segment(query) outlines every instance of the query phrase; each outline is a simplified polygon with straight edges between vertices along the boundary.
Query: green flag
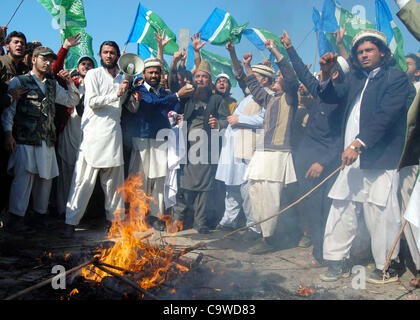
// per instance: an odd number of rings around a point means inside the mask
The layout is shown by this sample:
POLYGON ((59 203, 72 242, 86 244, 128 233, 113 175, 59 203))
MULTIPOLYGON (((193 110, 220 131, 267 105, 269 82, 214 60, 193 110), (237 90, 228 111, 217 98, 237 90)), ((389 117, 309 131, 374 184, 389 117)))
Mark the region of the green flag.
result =
POLYGON ((85 32, 84 28, 87 24, 82 0, 38 0, 52 16, 56 28, 60 30, 60 36, 63 44, 65 39, 80 33, 81 35, 80 43, 78 46, 70 48, 66 58, 65 65, 67 69, 72 69, 76 67, 78 61, 81 56, 89 56, 94 61, 95 67, 97 67, 97 63, 94 57, 92 46, 92 37, 85 32))
POLYGON ((245 30, 249 23, 243 25, 239 25, 235 19, 233 18, 231 14, 225 11, 218 8, 215 8, 211 15, 200 29, 198 33, 201 34, 201 39, 205 40, 210 43, 214 45, 224 45, 231 39, 233 43, 239 43, 241 40, 241 36, 244 30, 245 30))
POLYGON ((176 36, 174 32, 170 30, 164 21, 155 13, 149 10, 140 4, 139 3, 136 16, 129 35, 128 39, 126 43, 142 43, 153 49, 157 50, 157 43, 155 39, 155 32, 159 31, 161 36, 165 30, 165 39, 172 39, 164 48, 163 53, 165 54, 172 55, 179 50, 178 46, 176 42, 176 36))
POLYGON ((87 22, 85 16, 83 2, 82 0, 38 0, 52 16, 55 22, 57 28, 62 30, 68 27, 86 27, 87 22))
MULTIPOLYGON (((338 24, 342 29, 344 25, 346 29, 343 40, 343 44, 347 52, 351 53, 352 44, 352 40, 355 35, 359 32, 365 29, 374 29, 374 24, 363 18, 358 15, 352 13, 335 2, 335 16, 338 24)), ((325 32, 326 37, 336 52, 339 52, 338 48, 336 47, 334 33, 325 32)))
POLYGON ((80 57, 85 56, 89 56, 94 62, 94 66, 97 67, 97 63, 94 56, 92 45, 92 37, 82 28, 75 27, 71 28, 67 28, 61 31, 61 38, 63 43, 66 38, 77 35, 79 32, 81 35, 81 39, 79 40, 80 44, 75 47, 71 47, 67 55, 65 63, 66 65, 66 69, 72 69, 77 67, 77 63, 80 57))
POLYGON ((237 83, 234 74, 231 60, 227 58, 217 55, 205 50, 201 49, 200 52, 202 59, 207 61, 209 63, 212 75, 212 81, 215 82, 217 74, 224 73, 229 75, 232 87, 236 87, 237 83))

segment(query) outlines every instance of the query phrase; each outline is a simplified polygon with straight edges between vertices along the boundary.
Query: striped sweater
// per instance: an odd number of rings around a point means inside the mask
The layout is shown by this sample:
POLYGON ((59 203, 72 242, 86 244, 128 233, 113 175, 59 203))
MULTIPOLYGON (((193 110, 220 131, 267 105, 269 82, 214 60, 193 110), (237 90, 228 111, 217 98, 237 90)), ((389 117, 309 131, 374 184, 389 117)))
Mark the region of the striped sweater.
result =
POLYGON ((283 84, 284 93, 276 96, 268 94, 260 84, 255 75, 248 76, 246 80, 248 87, 254 97, 255 101, 266 109, 264 120, 264 141, 263 146, 261 143, 257 144, 257 150, 261 150, 264 146, 264 150, 271 151, 279 151, 277 150, 291 151, 292 145, 292 126, 294 114, 298 103, 297 93, 298 83, 293 70, 284 57, 278 64, 284 79, 283 84))

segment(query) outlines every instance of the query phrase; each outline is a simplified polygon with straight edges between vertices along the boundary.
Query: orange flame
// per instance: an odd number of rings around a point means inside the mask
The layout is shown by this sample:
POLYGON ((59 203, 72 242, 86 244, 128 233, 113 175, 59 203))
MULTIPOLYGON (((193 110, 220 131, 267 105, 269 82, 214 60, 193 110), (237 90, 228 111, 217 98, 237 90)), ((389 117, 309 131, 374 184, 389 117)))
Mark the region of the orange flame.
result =
POLYGON ((309 296, 309 295, 314 293, 314 289, 312 288, 308 288, 304 286, 305 287, 302 287, 299 291, 298 289, 298 293, 302 296, 306 297, 309 296))
POLYGON ((79 293, 78 289, 76 288, 72 290, 69 295, 71 296, 79 293))
MULTIPOLYGON (((150 227, 146 224, 146 219, 151 203, 155 200, 146 194, 142 188, 144 173, 140 173, 135 175, 130 175, 117 192, 123 192, 125 203, 129 204, 128 212, 116 212, 114 220, 108 234, 107 238, 112 239, 118 239, 111 248, 107 248, 99 249, 100 253, 97 257, 99 261, 105 263, 138 273, 138 277, 135 276, 136 281, 144 290, 162 284, 168 277, 169 271, 178 272, 187 272, 189 269, 178 264, 173 264, 173 258, 174 246, 168 245, 163 249, 151 244, 146 240, 146 234, 150 235, 150 227)), ((92 266, 82 269, 82 274, 85 278, 99 282, 108 274, 92 266)), ((160 214, 159 219, 165 221, 167 228, 167 233, 174 233, 182 229, 182 223, 174 225, 172 222, 172 216, 160 214)), ((123 275, 124 271, 112 270, 117 273, 123 275)))

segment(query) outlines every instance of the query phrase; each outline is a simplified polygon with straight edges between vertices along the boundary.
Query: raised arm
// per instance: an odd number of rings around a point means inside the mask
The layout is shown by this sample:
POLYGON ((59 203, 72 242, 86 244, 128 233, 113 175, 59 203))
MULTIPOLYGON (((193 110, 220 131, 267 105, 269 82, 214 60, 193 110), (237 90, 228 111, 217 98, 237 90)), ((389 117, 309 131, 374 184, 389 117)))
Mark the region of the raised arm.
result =
POLYGON ((237 56, 235 48, 235 45, 233 44, 231 39, 229 37, 229 42, 226 43, 226 48, 228 51, 230 55, 232 63, 234 74, 239 86, 242 90, 244 95, 248 95, 245 92, 247 87, 246 86, 246 76, 244 72, 243 67, 237 56))
POLYGON ((243 55, 243 61, 247 75, 248 75, 246 79, 246 84, 252 94, 254 99, 261 107, 266 108, 269 102, 273 97, 273 96, 267 93, 261 85, 253 71, 250 64, 252 59, 252 53, 247 53, 243 55))
POLYGON ((168 80, 168 85, 171 92, 175 92, 179 90, 180 88, 178 81, 177 75, 178 73, 178 63, 186 59, 186 55, 184 51, 178 51, 174 53, 171 63, 169 71, 168 80))
MULTIPOLYGON (((74 47, 80 44, 80 41, 79 43, 81 36, 79 32, 77 35, 67 38, 66 38, 57 55, 57 59, 54 61, 53 66, 53 76, 57 76, 60 71, 64 69, 64 62, 71 47, 74 47)), ((66 83, 62 78, 58 77, 57 78, 58 83, 64 87, 66 87, 66 83)))
POLYGON ((165 39, 165 35, 166 31, 165 29, 162 34, 160 32, 158 28, 157 32, 158 33, 154 32, 156 42, 157 40, 157 45, 158 49, 157 58, 161 61, 162 65, 164 65, 164 61, 163 52, 164 48, 172 39, 173 38, 169 38, 165 39))
POLYGON ((343 29, 336 30, 334 33, 334 36, 336 40, 336 44, 339 50, 340 55, 345 59, 347 60, 349 59, 349 55, 346 50, 343 44, 343 40, 346 28, 344 23, 343 28, 343 29))
POLYGON ((286 49, 293 67, 293 68, 297 75, 299 79, 305 86, 313 97, 318 96, 319 88, 319 82, 313 75, 306 66, 301 59, 293 46, 290 38, 286 30, 281 38, 283 44, 286 49))
POLYGON ((202 42, 201 39, 201 34, 195 33, 191 38, 193 50, 194 50, 194 57, 195 65, 192 71, 190 72, 194 73, 198 68, 201 62, 201 58, 200 51, 202 47, 206 44, 206 41, 202 42))
MULTIPOLYGON (((299 84, 297 80, 296 75, 293 69, 287 60, 277 49, 273 40, 269 39, 271 40, 266 40, 265 44, 267 49, 276 57, 275 61, 279 68, 283 76, 283 89, 288 97, 288 98, 293 100, 297 104, 297 92, 299 84)), ((288 32, 284 31, 284 36, 288 32)))

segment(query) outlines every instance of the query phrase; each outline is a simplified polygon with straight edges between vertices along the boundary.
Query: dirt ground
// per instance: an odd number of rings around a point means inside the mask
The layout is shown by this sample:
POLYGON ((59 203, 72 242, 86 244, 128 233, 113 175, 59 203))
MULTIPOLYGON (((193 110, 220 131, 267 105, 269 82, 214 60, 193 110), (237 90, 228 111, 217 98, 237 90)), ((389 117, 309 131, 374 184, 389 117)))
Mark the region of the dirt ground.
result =
MULTIPOLYGON (((350 278, 332 282, 322 282, 318 277, 327 267, 314 265, 311 253, 313 247, 305 248, 296 247, 296 244, 284 244, 275 252, 263 255, 250 255, 247 250, 254 243, 244 241, 241 236, 243 232, 239 232, 227 238, 223 238, 228 232, 214 231, 207 235, 198 234, 193 228, 170 235, 156 230, 150 239, 152 243, 169 243, 179 248, 185 248, 204 241, 206 245, 185 255, 185 260, 200 262, 178 280, 163 284, 158 288, 150 291, 161 300, 416 300, 420 299, 420 289, 413 289, 408 286, 412 275, 409 262, 399 282, 383 285, 365 284, 359 281, 363 271, 369 271, 372 267, 368 258, 359 259, 360 266, 350 278), (197 261, 197 256, 202 253, 202 261, 197 261)), ((75 238, 70 240, 59 239, 57 230, 49 231, 40 231, 29 233, 11 234, 0 228, 0 299, 5 299, 11 295, 54 276, 51 272, 53 265, 62 264, 68 269, 92 258, 100 245, 113 245, 109 240, 104 239, 104 232, 100 224, 95 222, 76 229, 75 238)), ((54 290, 48 285, 16 298, 20 300, 74 300, 107 299, 92 291, 88 292, 81 290, 78 294, 70 295, 70 291, 79 285, 82 277, 76 273, 68 277, 68 284, 66 290, 54 290)), ((115 295, 115 291, 108 299, 138 299, 139 296, 115 295)))

